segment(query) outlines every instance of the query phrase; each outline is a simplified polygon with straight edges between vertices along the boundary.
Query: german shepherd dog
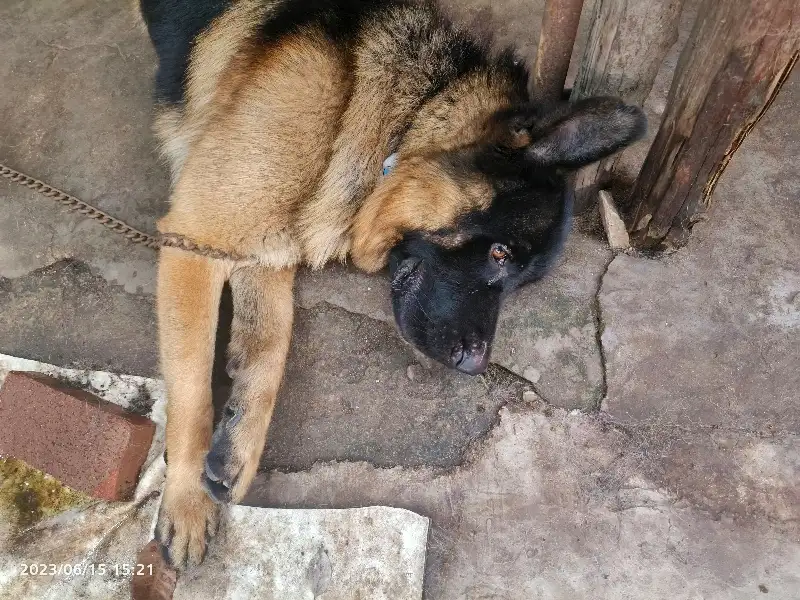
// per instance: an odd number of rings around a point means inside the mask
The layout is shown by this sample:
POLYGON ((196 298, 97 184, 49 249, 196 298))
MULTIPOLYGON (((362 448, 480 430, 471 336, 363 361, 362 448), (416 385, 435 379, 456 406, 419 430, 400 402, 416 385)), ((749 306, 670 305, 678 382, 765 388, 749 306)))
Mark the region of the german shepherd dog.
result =
POLYGON ((177 236, 213 253, 163 247, 160 256, 157 296, 161 363, 168 393, 167 476, 156 536, 177 568, 200 563, 218 523, 219 504, 241 500, 256 472, 284 369, 292 328, 294 275, 301 263, 315 268, 349 257, 358 268, 374 273, 388 265, 393 310, 400 334, 426 355, 460 371, 475 375, 486 370, 501 302, 512 290, 541 278, 559 252, 572 218, 568 173, 608 155, 642 137, 647 123, 641 111, 614 98, 590 98, 568 106, 542 107, 530 102, 527 69, 508 53, 495 53, 446 20, 431 3, 399 0, 139 0, 157 56, 155 129, 173 176, 170 211, 157 224, 163 236, 177 236), (221 420, 214 430, 210 384, 220 296, 226 280, 232 292, 234 311, 227 359, 233 386, 221 420))

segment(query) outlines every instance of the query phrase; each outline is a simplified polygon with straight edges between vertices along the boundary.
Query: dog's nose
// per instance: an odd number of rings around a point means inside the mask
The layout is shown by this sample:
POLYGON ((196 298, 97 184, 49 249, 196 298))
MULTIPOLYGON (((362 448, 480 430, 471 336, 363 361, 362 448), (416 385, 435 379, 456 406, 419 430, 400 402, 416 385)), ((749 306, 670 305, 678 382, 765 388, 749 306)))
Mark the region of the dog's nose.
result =
POLYGON ((484 341, 473 341, 463 340, 454 347, 451 353, 452 366, 457 370, 472 375, 476 375, 485 372, 488 366, 489 358, 488 344, 484 341))

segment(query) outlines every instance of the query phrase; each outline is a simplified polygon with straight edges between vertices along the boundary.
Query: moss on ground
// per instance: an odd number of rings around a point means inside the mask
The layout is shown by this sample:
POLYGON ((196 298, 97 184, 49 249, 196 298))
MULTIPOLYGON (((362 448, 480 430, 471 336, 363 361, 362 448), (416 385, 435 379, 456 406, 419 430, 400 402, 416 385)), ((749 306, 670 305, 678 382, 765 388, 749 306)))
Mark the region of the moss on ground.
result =
POLYGON ((42 520, 71 508, 87 505, 94 501, 91 497, 67 487, 51 476, 30 466, 21 460, 9 457, 0 457, 0 512, 10 518, 17 529, 24 529, 42 520))

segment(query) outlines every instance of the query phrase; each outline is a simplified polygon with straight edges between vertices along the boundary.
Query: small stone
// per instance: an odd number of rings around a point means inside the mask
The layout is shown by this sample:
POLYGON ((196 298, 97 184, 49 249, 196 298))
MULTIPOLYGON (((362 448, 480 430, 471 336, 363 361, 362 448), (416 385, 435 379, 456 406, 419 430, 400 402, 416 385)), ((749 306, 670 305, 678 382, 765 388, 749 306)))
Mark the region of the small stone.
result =
POLYGON ((529 366, 524 369, 523 373, 523 377, 532 383, 538 383, 541 377, 541 374, 539 370, 531 366, 529 366))
POLYGON ((414 370, 413 365, 408 365, 406 373, 409 380, 414 381, 416 375, 414 370))
POLYGON ((133 576, 131 580, 131 600, 171 600, 177 581, 177 572, 169 567, 163 557, 158 542, 153 540, 141 550, 136 559, 136 564, 133 568, 133 576))
POLYGON ((599 206, 602 222, 605 229, 608 242, 610 247, 617 250, 626 249, 630 247, 630 242, 628 233, 624 223, 619 214, 614 204, 612 194, 602 189, 599 193, 599 206))
POLYGON ((535 392, 531 390, 525 390, 523 393, 522 398, 524 402, 536 402, 541 400, 541 397, 535 392))

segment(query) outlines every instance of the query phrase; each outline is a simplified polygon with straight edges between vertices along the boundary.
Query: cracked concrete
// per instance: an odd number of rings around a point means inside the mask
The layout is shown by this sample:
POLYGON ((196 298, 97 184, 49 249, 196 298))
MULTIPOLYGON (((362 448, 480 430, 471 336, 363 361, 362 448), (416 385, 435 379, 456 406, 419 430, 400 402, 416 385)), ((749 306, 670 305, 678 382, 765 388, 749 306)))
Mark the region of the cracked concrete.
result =
POLYGON ((599 296, 606 322, 602 340, 608 357, 609 395, 606 408, 617 419, 634 422, 661 422, 685 425, 746 426, 757 431, 798 431, 800 386, 800 301, 800 176, 794 163, 785 159, 800 154, 800 129, 780 116, 793 112, 800 94, 800 75, 795 71, 770 111, 731 161, 714 194, 708 222, 697 225, 687 248, 659 261, 620 255, 610 265, 599 296))
POLYGON ((779 468, 761 469, 778 452, 788 452, 794 465, 798 459, 796 439, 774 446, 771 442, 746 436, 733 442, 724 471, 725 481, 707 481, 709 448, 694 450, 694 442, 672 435, 653 438, 630 433, 578 412, 510 405, 502 409, 500 423, 462 466, 445 475, 431 468, 405 469, 378 469, 367 463, 318 464, 308 472, 287 474, 274 472, 259 477, 245 502, 260 506, 291 507, 346 507, 388 502, 432 517, 426 576, 426 595, 430 598, 534 598, 571 599, 577 598, 724 599, 754 598, 762 585, 776 598, 794 598, 800 582, 796 566, 800 549, 794 525, 800 516, 795 471, 779 468), (731 491, 727 504, 707 504, 708 498, 686 497, 682 476, 665 485, 654 478, 653 462, 670 465, 676 476, 690 459, 698 460, 696 488, 715 500, 719 498, 718 484, 731 491), (762 486, 758 497, 736 496, 735 489, 750 486, 755 475, 762 486))
POLYGON ((328 304, 321 304, 310 310, 298 310, 284 388, 280 395, 266 450, 262 459, 263 468, 308 469, 316 462, 334 460, 367 461, 378 466, 419 466, 451 467, 460 464, 470 444, 484 436, 496 421, 499 408, 521 396, 525 382, 500 369, 492 368, 481 378, 469 377, 436 364, 420 363, 411 348, 398 340, 391 326, 328 304))
MULTIPOLYGON (((800 561, 800 396, 797 364, 800 353, 800 176, 790 159, 800 153, 800 124, 792 116, 800 97, 797 71, 728 167, 714 195, 708 223, 699 224, 688 247, 660 260, 610 252, 605 243, 593 210, 578 217, 564 255, 550 275, 510 299, 501 316, 491 370, 485 379, 471 379, 420 359, 394 332, 384 274, 369 276, 342 265, 300 274, 297 287, 297 323, 287 375, 258 480, 247 500, 254 505, 340 507, 381 503, 415 510, 433 519, 424 590, 427 598, 800 599, 797 565, 800 561), (528 389, 547 401, 520 401, 528 389)), ((104 0, 12 0, 0 6, 0 75, 8 84, 0 92, 0 160, 94 204, 149 232, 164 209, 169 184, 149 131, 153 53, 126 4, 104 0)), ((0 351, 63 365, 158 376, 154 311, 155 252, 126 243, 96 224, 57 210, 53 202, 6 181, 0 181, 0 351)), ((521 57, 533 58, 543 1, 448 0, 445 7, 456 19, 495 36, 498 45, 515 43, 521 57)), ((669 55, 646 104, 654 137, 681 43, 669 55)), ((646 152, 645 142, 625 154, 626 171, 634 174, 646 152)), ((685 40, 695 3, 688 1, 680 37, 685 40)), ((227 381, 217 372, 215 389, 223 400, 227 381)), ((588 26, 584 17, 576 57, 588 26)))
POLYGON ((157 373, 157 353, 153 350, 156 328, 153 297, 149 295, 124 293, 121 286, 109 283, 83 262, 63 259, 14 279, 0 279, 0 352, 68 367, 113 371, 150 376, 157 373))
POLYGON ((613 256, 606 264, 604 269, 597 279, 597 286, 595 292, 593 301, 595 341, 600 360, 601 374, 601 388, 597 398, 597 403, 591 408, 594 410, 600 410, 607 399, 608 393, 608 367, 605 347, 603 341, 603 336, 605 325, 600 297, 604 281, 610 267, 614 260, 613 256))

